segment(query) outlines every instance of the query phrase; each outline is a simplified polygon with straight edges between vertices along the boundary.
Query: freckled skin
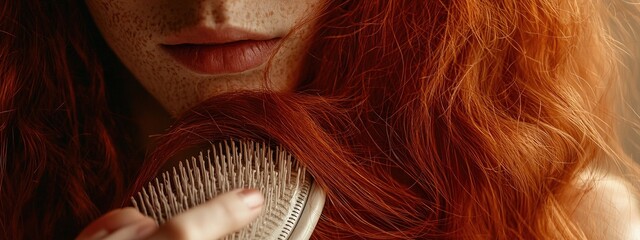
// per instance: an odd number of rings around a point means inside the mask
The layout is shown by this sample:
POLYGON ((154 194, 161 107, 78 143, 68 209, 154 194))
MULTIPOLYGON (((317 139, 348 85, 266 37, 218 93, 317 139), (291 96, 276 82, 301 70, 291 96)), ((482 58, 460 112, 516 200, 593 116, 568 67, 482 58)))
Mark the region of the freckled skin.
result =
POLYGON ((210 96, 234 90, 250 90, 269 89, 275 91, 291 91, 297 84, 298 73, 306 48, 305 44, 312 22, 308 21, 285 40, 273 57, 269 70, 268 82, 263 76, 268 64, 264 64, 257 68, 234 74, 214 75, 197 74, 183 67, 159 47, 163 39, 183 29, 199 25, 208 26, 214 28, 219 25, 227 25, 273 37, 284 37, 314 11, 321 0, 146 0, 85 0, 91 14, 105 40, 123 63, 149 92, 159 101, 168 112, 175 116, 210 96))

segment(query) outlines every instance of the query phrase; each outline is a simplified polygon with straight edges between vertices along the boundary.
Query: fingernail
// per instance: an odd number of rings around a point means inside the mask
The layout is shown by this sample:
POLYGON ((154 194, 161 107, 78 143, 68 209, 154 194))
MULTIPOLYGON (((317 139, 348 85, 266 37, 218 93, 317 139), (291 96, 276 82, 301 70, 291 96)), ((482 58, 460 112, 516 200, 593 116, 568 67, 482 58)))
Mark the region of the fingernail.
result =
POLYGON ((89 237, 86 239, 93 240, 98 240, 103 238, 107 236, 110 233, 107 230, 103 229, 101 229, 101 230, 95 233, 90 237, 89 237))
POLYGON ((156 230, 157 226, 158 225, 152 224, 145 224, 139 228, 138 229, 136 233, 137 237, 143 239, 141 238, 146 238, 149 236, 156 230))
POLYGON ((248 208, 253 209, 260 207, 264 201, 263 195, 256 189, 245 189, 238 193, 248 208))

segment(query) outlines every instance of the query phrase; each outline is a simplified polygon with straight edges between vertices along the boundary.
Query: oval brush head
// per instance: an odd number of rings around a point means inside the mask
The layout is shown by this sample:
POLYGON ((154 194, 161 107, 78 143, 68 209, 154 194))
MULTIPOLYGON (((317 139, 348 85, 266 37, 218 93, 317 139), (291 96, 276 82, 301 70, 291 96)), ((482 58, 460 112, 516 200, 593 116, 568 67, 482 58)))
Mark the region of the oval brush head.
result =
POLYGON ((229 140, 213 145, 206 153, 200 152, 199 156, 182 161, 171 171, 162 174, 131 198, 135 208, 145 215, 155 219, 158 224, 162 224, 172 217, 225 192, 238 188, 257 188, 264 194, 265 200, 263 210, 257 219, 248 226, 236 233, 227 236, 223 239, 309 239, 321 213, 325 199, 325 193, 315 185, 311 176, 294 159, 292 155, 280 147, 275 147, 250 141, 229 140))

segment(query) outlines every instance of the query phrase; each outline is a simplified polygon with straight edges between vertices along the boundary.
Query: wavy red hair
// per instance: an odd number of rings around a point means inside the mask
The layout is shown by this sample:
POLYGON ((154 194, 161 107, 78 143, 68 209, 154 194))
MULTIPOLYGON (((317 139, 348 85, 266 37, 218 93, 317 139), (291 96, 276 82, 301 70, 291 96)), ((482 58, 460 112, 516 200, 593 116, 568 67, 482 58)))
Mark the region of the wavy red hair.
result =
POLYGON ((31 239, 59 237, 71 238, 89 221, 110 208, 112 196, 121 196, 124 188, 122 163, 111 130, 115 123, 114 118, 108 108, 102 67, 88 35, 87 16, 80 2, 68 1, 55 3, 43 1, 3 1, 0 5, 0 94, 0 239, 31 239))
POLYGON ((6 38, 0 44, 0 117, 2 121, 0 159, 0 232, 6 239, 51 236, 72 236, 87 222, 126 199, 123 187, 135 180, 132 191, 154 176, 169 158, 190 147, 231 136, 277 142, 287 147, 305 165, 328 194, 327 202, 313 239, 365 238, 370 239, 426 238, 459 239, 580 239, 586 235, 571 219, 567 196, 578 173, 607 159, 634 167, 617 149, 610 91, 618 84, 617 51, 601 2, 524 0, 520 1, 468 1, 327 1, 319 15, 299 89, 294 93, 240 92, 216 96, 187 111, 158 141, 158 147, 149 155, 137 177, 125 173, 138 166, 127 161, 127 150, 113 143, 124 138, 115 132, 117 123, 102 67, 109 62, 94 49, 97 39, 93 25, 83 25, 81 19, 89 19, 81 3, 42 3, 34 0, 0 4, 0 32, 6 38))
POLYGON ((608 24, 597 3, 533 1, 495 2, 486 1, 394 2, 337 1, 329 3, 317 30, 303 82, 296 94, 239 93, 213 98, 189 112, 161 139, 161 144, 150 157, 151 166, 138 184, 149 180, 166 159, 188 146, 228 137, 270 139, 286 146, 307 166, 328 194, 328 202, 313 239, 364 238, 368 239, 431 238, 466 239, 572 239, 585 237, 584 232, 571 219, 572 210, 567 207, 576 176, 602 159, 624 162, 613 148, 615 140, 610 109, 613 99, 607 94, 617 83, 614 43, 606 34, 608 24))

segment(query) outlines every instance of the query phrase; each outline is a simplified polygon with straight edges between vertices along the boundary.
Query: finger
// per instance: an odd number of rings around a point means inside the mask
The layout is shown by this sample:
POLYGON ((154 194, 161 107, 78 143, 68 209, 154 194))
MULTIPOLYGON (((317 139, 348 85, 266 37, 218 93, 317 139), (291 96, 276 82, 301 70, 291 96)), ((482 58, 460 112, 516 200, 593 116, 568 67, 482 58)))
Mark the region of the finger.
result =
POLYGON ((90 224, 80 233, 76 239, 81 240, 85 240, 100 239, 123 227, 130 225, 145 219, 145 218, 149 219, 136 210, 136 209, 128 207, 130 208, 125 208, 113 210, 109 212, 101 217, 97 219, 90 224))
POLYGON ((237 231, 248 224, 258 216, 261 210, 264 199, 262 195, 258 190, 250 189, 238 189, 221 195, 205 203, 195 207, 186 212, 176 216, 160 227, 160 229, 149 238, 154 240, 175 239, 217 239, 237 231))
POLYGON ((130 225, 121 228, 113 232, 106 237, 101 240, 134 240, 143 239, 148 237, 159 228, 156 223, 153 219, 149 218, 145 218, 140 221, 130 225))

